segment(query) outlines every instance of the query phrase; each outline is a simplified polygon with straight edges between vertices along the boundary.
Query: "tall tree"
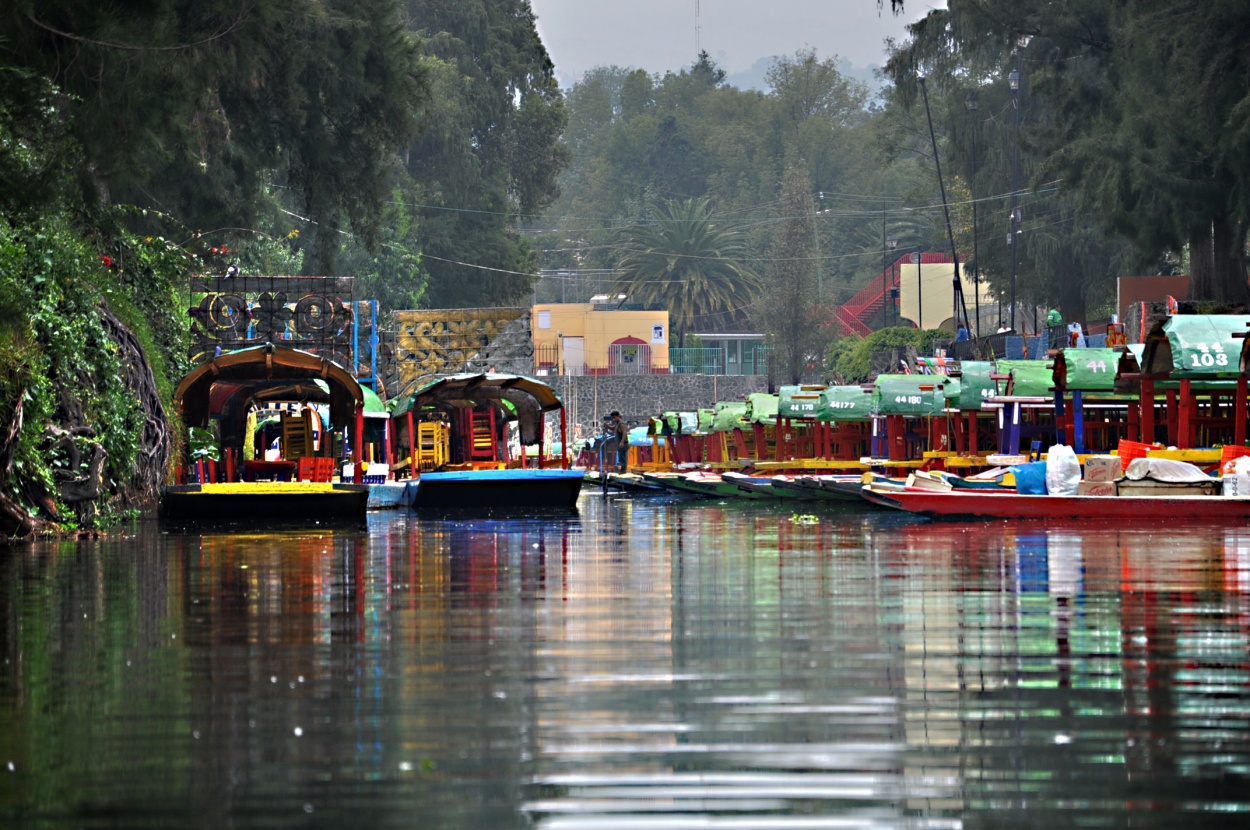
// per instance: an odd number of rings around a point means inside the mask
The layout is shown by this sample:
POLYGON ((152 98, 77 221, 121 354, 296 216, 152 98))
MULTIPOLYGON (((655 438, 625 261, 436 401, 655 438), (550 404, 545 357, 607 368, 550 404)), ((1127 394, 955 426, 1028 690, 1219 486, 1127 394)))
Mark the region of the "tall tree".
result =
POLYGON ((1086 219, 1134 244, 1140 263, 1155 262, 1168 252, 1188 247, 1195 297, 1238 303, 1250 301, 1243 248, 1250 225, 1250 188, 1246 187, 1250 100, 1244 78, 1250 76, 1250 59, 1242 46, 1250 33, 1250 9, 1234 3, 1191 4, 1177 0, 1095 0, 1079 5, 1027 0, 951 0, 948 9, 934 11, 912 28, 913 42, 891 61, 890 71, 898 82, 924 64, 938 79, 1001 77, 1019 65, 1041 112, 1024 131, 1025 144, 1037 157, 1035 181, 1060 180, 1073 191, 1086 219), (970 72, 969 59, 983 61, 970 72))
POLYGON ((417 113, 427 94, 417 44, 399 25, 396 0, 262 0, 242 5, 234 0, 176 0, 128 6, 76 0, 51 5, 37 0, 16 0, 0 12, 0 62, 47 76, 61 93, 80 152, 74 166, 88 203, 130 202, 175 216, 191 228, 250 227, 273 204, 264 191, 275 182, 293 197, 286 206, 310 220, 303 238, 307 270, 330 272, 341 243, 339 231, 349 229, 368 242, 376 240, 380 208, 394 178, 396 151, 415 131, 417 113))
POLYGON ((568 119, 551 60, 537 33, 534 15, 528 0, 403 0, 410 27, 424 38, 424 53, 438 61, 436 102, 423 134, 407 148, 408 172, 426 193, 420 212, 425 266, 431 274, 425 302, 434 307, 483 306, 518 302, 529 294, 537 260, 518 228, 523 217, 544 210, 558 194, 557 177, 567 162, 568 150, 558 141, 568 119))
POLYGON ((741 231, 714 219, 709 201, 705 199, 668 200, 653 206, 649 220, 626 229, 621 236, 624 253, 617 264, 620 275, 611 291, 626 294, 630 302, 669 309, 670 325, 678 332, 679 344, 692 326, 715 316, 731 317, 746 310, 758 295, 761 285, 758 274, 742 260, 746 252, 741 231))
POLYGON ((781 192, 782 219, 774 234, 766 285, 756 319, 762 326, 772 350, 769 366, 770 380, 797 385, 809 363, 818 359, 826 335, 817 321, 817 276, 815 252, 814 202, 811 193, 811 184, 804 165, 800 161, 787 169, 781 192))

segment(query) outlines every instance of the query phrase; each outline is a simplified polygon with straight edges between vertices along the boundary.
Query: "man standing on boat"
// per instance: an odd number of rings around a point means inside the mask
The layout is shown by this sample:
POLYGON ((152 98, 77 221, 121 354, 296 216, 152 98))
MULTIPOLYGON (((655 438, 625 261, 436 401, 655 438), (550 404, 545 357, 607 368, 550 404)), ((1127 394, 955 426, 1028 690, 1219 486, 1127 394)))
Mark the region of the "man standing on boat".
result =
POLYGON ((616 452, 617 456, 617 470, 622 473, 627 472, 628 452, 628 429, 619 411, 612 411, 609 416, 613 430, 617 440, 616 452))

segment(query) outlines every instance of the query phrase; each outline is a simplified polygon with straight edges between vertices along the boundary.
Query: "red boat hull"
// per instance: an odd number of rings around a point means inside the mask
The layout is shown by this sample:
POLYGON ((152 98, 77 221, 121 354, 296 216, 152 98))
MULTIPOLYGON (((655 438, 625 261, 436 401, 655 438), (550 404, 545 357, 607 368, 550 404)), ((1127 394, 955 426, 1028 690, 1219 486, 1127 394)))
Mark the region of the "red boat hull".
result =
POLYGON ((915 490, 877 491, 865 488, 861 495, 872 503, 935 518, 1066 519, 1150 521, 1184 521, 1189 520, 1226 522, 1250 520, 1250 497, 1188 496, 1063 496, 1005 494, 981 495, 973 491, 951 492, 915 490))

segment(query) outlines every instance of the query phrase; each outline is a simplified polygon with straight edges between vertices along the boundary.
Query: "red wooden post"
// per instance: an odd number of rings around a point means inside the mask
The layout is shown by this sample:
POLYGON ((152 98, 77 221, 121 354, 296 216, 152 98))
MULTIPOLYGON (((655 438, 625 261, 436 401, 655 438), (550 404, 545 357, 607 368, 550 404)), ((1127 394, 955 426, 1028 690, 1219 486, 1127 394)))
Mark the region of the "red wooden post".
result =
POLYGON ((1155 422, 1154 401, 1154 383, 1152 379, 1143 379, 1141 383, 1140 404, 1141 409, 1140 418, 1141 436, 1139 440, 1143 443, 1154 443, 1155 422))
POLYGON ((1167 390, 1166 394, 1165 415, 1167 427, 1167 443, 1172 446, 1179 446, 1179 423, 1177 405, 1177 394, 1176 390, 1167 390))
MULTIPOLYGON (((1182 379, 1180 386, 1180 397, 1176 439, 1170 443, 1180 449, 1187 449, 1193 447, 1192 436, 1194 421, 1192 415, 1194 400, 1192 389, 1192 383, 1190 379, 1182 379)), ((1169 392, 1170 403, 1175 400, 1169 392)))
POLYGON ((363 465, 364 411, 363 404, 356 406, 355 417, 355 434, 353 445, 354 482, 358 484, 363 483, 363 465))
MULTIPOLYGON (((545 425, 546 427, 545 415, 540 417, 539 423, 537 453, 537 466, 540 470, 544 468, 545 436, 545 425)), ((522 467, 526 466, 524 455, 524 451, 522 449, 522 467)))
POLYGON ((561 454, 561 469, 569 469, 569 458, 567 438, 567 414, 565 409, 561 406, 560 413, 561 454))
POLYGON ((885 419, 886 437, 888 444, 888 459, 895 461, 906 460, 905 445, 905 419, 899 415, 890 415, 885 419))
POLYGON ((1140 440, 1140 408, 1139 401, 1132 401, 1130 400, 1127 405, 1127 429, 1124 435, 1125 438, 1131 440, 1140 440))
POLYGON ((1246 375, 1239 375, 1237 379, 1237 388, 1234 406, 1234 443, 1239 446, 1245 446, 1247 423, 1247 404, 1248 384, 1246 375))
POLYGON ((416 478, 416 442, 413 413, 411 409, 406 413, 407 427, 409 434, 409 448, 410 452, 409 459, 409 478, 416 478))
POLYGON ((387 440, 386 445, 385 460, 388 466, 394 466, 396 438, 396 431, 393 417, 387 419, 386 436, 387 440))

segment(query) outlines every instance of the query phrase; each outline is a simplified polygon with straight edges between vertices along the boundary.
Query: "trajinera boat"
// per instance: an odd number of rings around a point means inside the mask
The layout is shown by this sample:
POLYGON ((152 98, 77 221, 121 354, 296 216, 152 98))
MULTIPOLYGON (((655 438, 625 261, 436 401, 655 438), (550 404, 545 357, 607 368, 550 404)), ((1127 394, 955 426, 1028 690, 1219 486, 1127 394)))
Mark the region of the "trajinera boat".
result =
POLYGON ((585 472, 569 469, 566 447, 566 419, 561 399, 550 386, 538 380, 520 375, 488 373, 465 373, 433 379, 396 401, 391 418, 407 434, 414 474, 408 503, 417 511, 447 513, 557 513, 574 511, 585 472), (548 413, 559 413, 559 466, 547 467, 544 421, 548 413), (507 437, 507 426, 515 422, 521 447, 538 447, 532 459, 536 466, 528 467, 524 450, 515 459, 507 437))
POLYGON ((193 369, 180 383, 173 397, 187 427, 213 430, 213 458, 192 459, 190 439, 175 482, 164 489, 161 502, 161 518, 180 521, 207 520, 217 522, 259 520, 272 523, 365 523, 369 487, 361 481, 365 395, 359 383, 346 369, 316 354, 271 344, 221 354, 193 369), (255 439, 249 416, 260 407, 285 406, 281 419, 283 435, 280 457, 267 459, 263 448, 248 447, 255 439), (351 447, 355 481, 335 481, 337 448, 351 447), (321 412, 329 414, 325 424, 321 412))

